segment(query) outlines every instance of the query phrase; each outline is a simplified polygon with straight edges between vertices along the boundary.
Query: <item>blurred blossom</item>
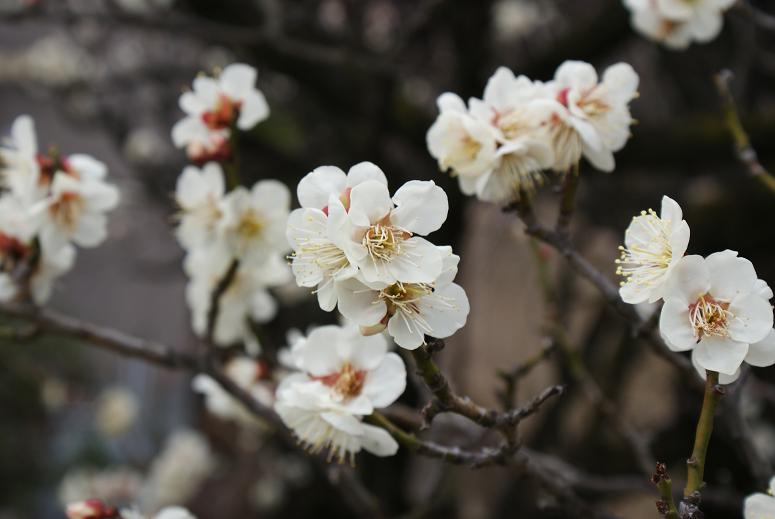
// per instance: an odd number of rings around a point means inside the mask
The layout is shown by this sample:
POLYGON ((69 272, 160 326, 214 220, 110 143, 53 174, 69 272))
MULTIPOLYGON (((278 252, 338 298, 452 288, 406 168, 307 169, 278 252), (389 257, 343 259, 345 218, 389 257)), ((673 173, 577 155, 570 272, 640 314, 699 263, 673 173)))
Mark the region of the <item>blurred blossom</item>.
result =
POLYGON ((385 1, 375 1, 367 4, 364 19, 365 31, 364 38, 367 45, 376 51, 385 51, 393 45, 398 24, 400 20, 400 14, 396 8, 391 2, 385 1))
POLYGON ((544 2, 529 2, 522 0, 500 0, 493 5, 492 15, 496 38, 500 40, 512 40, 527 35, 540 24, 546 24, 555 14, 551 6, 544 2))
POLYGON ((27 81, 53 87, 62 87, 92 78, 96 69, 95 64, 91 57, 68 37, 61 34, 51 34, 36 41, 29 47, 20 53, 7 53, 0 54, 0 80, 23 82, 27 81))
POLYGON ((141 475, 129 467, 116 467, 102 470, 82 467, 68 471, 61 481, 58 492, 59 499, 63 506, 73 503, 90 499, 100 499, 107 503, 126 504, 133 502, 139 493, 142 483, 141 475))
MULTIPOLYGON (((205 405, 208 411, 223 420, 232 420, 244 426, 259 427, 261 423, 247 408, 226 391, 213 379, 209 375, 199 374, 192 381, 192 388, 203 395, 205 399, 205 405)), ((264 363, 248 357, 237 357, 228 361, 224 369, 225 374, 239 386, 264 406, 271 406, 274 401, 274 395, 266 380, 267 374, 267 368, 264 363)))
POLYGON ((138 14, 142 14, 153 13, 153 12, 170 8, 175 2, 175 0, 114 0, 114 3, 118 5, 123 10, 138 14))
POLYGON ((344 3, 340 0, 324 0, 320 5, 318 11, 318 18, 321 25, 324 29, 332 33, 340 33, 345 30, 347 21, 347 15, 344 3))
POLYGON ((155 512, 166 506, 187 502, 196 492, 215 467, 215 460, 206 439, 199 433, 188 430, 176 432, 168 438, 164 449, 161 453, 153 462, 143 486, 139 500, 140 508, 145 512, 155 512))
POLYGON ((284 503, 286 490, 283 480, 277 477, 273 474, 269 474, 259 479, 253 486, 251 493, 251 503, 260 511, 271 511, 280 507, 284 503))
POLYGON ((144 126, 132 129, 128 135, 124 143, 124 153, 130 162, 140 165, 149 165, 158 166, 164 164, 169 154, 168 152, 170 148, 166 145, 166 135, 162 135, 156 128, 144 126))
POLYGON ((95 419, 97 429, 103 435, 107 437, 115 437, 120 435, 127 431, 133 424, 138 414, 139 408, 139 404, 134 394, 126 389, 119 387, 114 387, 103 391, 97 403, 97 409, 95 419))
POLYGON ((47 377, 41 385, 40 392, 41 400, 46 408, 53 411, 60 409, 67 403, 68 397, 68 388, 64 381, 53 377, 47 377))

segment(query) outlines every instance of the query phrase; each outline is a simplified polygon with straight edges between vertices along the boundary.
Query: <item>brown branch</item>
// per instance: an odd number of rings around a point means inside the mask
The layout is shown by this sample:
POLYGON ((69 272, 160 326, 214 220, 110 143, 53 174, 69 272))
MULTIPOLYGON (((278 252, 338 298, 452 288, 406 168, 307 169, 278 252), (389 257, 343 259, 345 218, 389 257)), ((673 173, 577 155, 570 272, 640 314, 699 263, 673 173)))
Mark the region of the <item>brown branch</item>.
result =
POLYGON ((562 235, 543 226, 539 223, 531 205, 524 200, 503 208, 506 211, 516 210, 526 227, 525 232, 529 235, 551 246, 565 258, 572 269, 595 286, 603 297, 606 303, 615 310, 630 323, 634 335, 643 338, 653 351, 680 370, 689 380, 696 381, 696 373, 689 360, 668 350, 666 346, 656 332, 652 329, 648 320, 643 320, 637 313, 632 305, 627 304, 622 301, 616 285, 583 257, 572 245, 567 237, 562 235))
POLYGON ((162 367, 173 369, 180 368, 192 370, 200 369, 200 361, 198 357, 185 352, 175 350, 163 344, 148 340, 142 339, 111 329, 80 321, 53 311, 28 306, 10 305, 0 305, 0 313, 11 318, 20 319, 33 324, 38 332, 63 336, 88 343, 123 356, 140 359, 162 367))
POLYGON ((228 289, 236 274, 239 267, 239 260, 234 259, 223 276, 218 282, 211 295, 206 322, 205 340, 206 344, 211 345, 214 343, 214 338, 217 321, 220 310, 220 304, 222 296, 228 289))
POLYGON ((725 124, 734 142, 736 154, 739 160, 747 169, 749 174, 769 190, 775 193, 775 178, 759 161, 757 153, 751 144, 750 139, 742 124, 730 85, 733 77, 731 71, 723 70, 715 76, 715 84, 722 103, 722 112, 725 124))

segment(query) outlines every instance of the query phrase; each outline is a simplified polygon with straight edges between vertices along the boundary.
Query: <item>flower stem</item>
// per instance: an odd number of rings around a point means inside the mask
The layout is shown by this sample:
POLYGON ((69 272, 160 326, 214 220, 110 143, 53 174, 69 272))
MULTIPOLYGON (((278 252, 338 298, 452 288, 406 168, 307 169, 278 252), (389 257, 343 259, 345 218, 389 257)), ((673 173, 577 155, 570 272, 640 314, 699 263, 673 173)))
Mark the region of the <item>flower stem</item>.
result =
POLYGON ((707 370, 703 404, 696 431, 694 445, 691 456, 687 461, 687 481, 684 491, 684 497, 689 497, 700 490, 703 483, 703 479, 707 450, 713 430, 714 417, 716 406, 724 392, 718 384, 720 373, 707 370))

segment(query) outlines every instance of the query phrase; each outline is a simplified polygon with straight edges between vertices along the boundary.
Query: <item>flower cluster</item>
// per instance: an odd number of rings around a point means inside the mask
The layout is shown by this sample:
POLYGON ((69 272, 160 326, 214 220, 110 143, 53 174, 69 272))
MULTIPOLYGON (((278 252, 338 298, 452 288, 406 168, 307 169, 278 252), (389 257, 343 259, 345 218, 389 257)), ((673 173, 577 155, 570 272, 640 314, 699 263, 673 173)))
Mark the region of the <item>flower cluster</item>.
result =
POLYGON ((75 245, 94 248, 105 240, 107 233, 107 212, 115 208, 119 201, 119 191, 105 181, 107 170, 105 164, 85 154, 61 155, 54 148, 47 154, 39 153, 34 123, 29 116, 21 115, 13 123, 10 136, 0 148, 0 301, 31 298, 36 304, 43 304, 50 296, 54 280, 72 268, 76 254, 75 245))
POLYGON ((591 64, 577 61, 566 61, 557 70, 553 80, 546 82, 534 81, 524 76, 515 77, 511 71, 501 66, 489 80, 482 99, 471 98, 467 105, 454 93, 444 93, 438 99, 439 115, 427 134, 427 147, 442 171, 450 170, 457 177, 462 191, 485 201, 500 203, 518 199, 522 193, 530 194, 542 183, 544 169, 565 173, 576 167, 583 154, 597 169, 609 172, 615 167, 613 153, 621 149, 629 137, 629 128, 633 121, 629 109, 629 102, 636 97, 639 78, 630 65, 620 63, 609 67, 600 79, 591 64))
POLYGON ((773 330, 772 291, 765 281, 758 278, 751 262, 728 249, 705 257, 684 254, 688 246, 690 232, 679 205, 669 197, 663 197, 661 215, 649 210, 634 218, 626 232, 616 272, 625 277, 619 293, 625 302, 633 304, 663 300, 659 324, 661 336, 672 351, 692 351, 692 362, 702 376, 707 371, 719 372, 721 384, 730 383, 738 378, 743 361, 754 366, 767 366, 775 364, 775 334, 773 330))
POLYGON ((225 161, 231 159, 233 152, 231 138, 236 130, 248 131, 269 116, 269 108, 263 93, 255 87, 257 73, 254 68, 244 64, 234 63, 224 68, 217 77, 200 76, 194 80, 192 91, 184 93, 180 99, 180 107, 187 115, 172 128, 173 143, 180 148, 185 148, 190 160, 198 164, 203 164, 210 161, 225 161))
POLYGON ((354 456, 363 449, 378 456, 389 456, 396 453, 399 444, 384 429, 364 423, 363 418, 371 414, 377 409, 389 406, 403 393, 406 385, 406 369, 399 355, 387 352, 388 344, 383 335, 363 336, 356 327, 329 325, 313 329, 307 337, 301 337, 291 346, 288 358, 296 372, 285 377, 277 389, 274 408, 286 425, 293 430, 299 441, 314 453, 327 449, 330 458, 342 462, 348 459, 353 463, 354 456))
MULTIPOLYGON (((290 193, 285 185, 275 180, 260 180, 250 189, 240 186, 228 190, 222 166, 217 162, 207 162, 201 167, 187 166, 177 180, 175 198, 180 211, 176 237, 187 252, 184 267, 190 278, 186 296, 192 312, 192 322, 195 332, 201 335, 212 333, 212 340, 219 345, 229 345, 240 341, 255 342, 249 321, 266 322, 276 313, 276 303, 267 289, 290 281, 290 273, 283 260, 288 248, 285 238, 285 228, 290 209, 290 193), (216 323, 210 323, 213 294, 221 290, 216 323)), ((236 63, 225 68, 218 83, 211 78, 197 78, 194 83, 195 92, 183 94, 181 105, 191 114, 178 124, 172 134, 179 135, 181 126, 185 128, 208 124, 207 130, 225 133, 249 128, 268 113, 263 98, 252 87, 256 70, 236 63), (208 95, 217 100, 218 112, 206 111, 208 95)), ((197 155, 197 161, 216 159, 210 156, 197 155)))
POLYGON ((723 12, 734 4, 736 0, 624 0, 624 4, 631 12, 631 23, 635 29, 647 37, 674 49, 686 49, 693 41, 704 43, 712 40, 720 33, 723 23, 723 12))
POLYGON ((298 185, 297 194, 302 207, 292 212, 288 222, 287 238, 293 248, 292 269, 298 285, 315 288, 321 308, 329 312, 337 306, 344 316, 358 324, 363 334, 376 334, 386 329, 400 347, 414 349, 425 343, 425 336, 446 338, 465 324, 469 308, 467 297, 462 288, 453 283, 459 258, 447 247, 437 247, 422 237, 440 228, 448 214, 448 200, 443 190, 431 181, 409 181, 390 196, 385 175, 375 164, 364 162, 352 167, 347 174, 333 166, 319 167, 304 177, 298 185))

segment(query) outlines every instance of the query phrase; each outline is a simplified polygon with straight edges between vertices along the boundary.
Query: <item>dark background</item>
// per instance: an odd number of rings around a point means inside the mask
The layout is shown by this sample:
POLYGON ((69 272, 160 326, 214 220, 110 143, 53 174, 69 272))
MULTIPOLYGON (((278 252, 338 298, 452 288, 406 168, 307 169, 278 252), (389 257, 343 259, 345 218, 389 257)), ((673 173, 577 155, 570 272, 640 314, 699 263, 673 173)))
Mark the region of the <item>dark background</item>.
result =
MULTIPOLYGON (((436 115, 435 98, 444 91, 480 97, 487 79, 500 64, 534 79, 548 80, 564 59, 585 59, 601 70, 618 61, 629 61, 641 77, 640 97, 631 104, 637 123, 610 176, 584 165, 574 242, 613 276, 614 249, 631 217, 668 195, 680 202, 693 232, 689 253, 705 254, 730 247, 754 262, 760 277, 775 285, 772 219, 775 197, 750 178, 735 157, 720 111, 712 75, 726 67, 734 72, 733 90, 763 165, 775 162, 775 33, 767 31, 741 6, 727 13, 721 37, 683 52, 668 51, 632 32, 625 7, 615 0, 405 0, 268 0, 174 1, 40 0, 16 13, 0 2, 0 83, 0 126, 5 134, 16 114, 28 113, 36 119, 42 149, 55 142, 64 152, 87 152, 110 164, 112 177, 122 190, 122 205, 111 217, 111 240, 97 250, 80 251, 76 269, 60 282, 52 306, 67 313, 182 348, 193 347, 183 295, 182 253, 173 239, 171 191, 186 158, 170 142, 169 129, 181 116, 176 99, 197 73, 240 60, 255 66, 272 115, 242 139, 242 177, 247 184, 261 178, 279 178, 291 187, 312 168, 329 163, 345 168, 365 159, 382 166, 394 190, 409 179, 434 179, 450 196, 450 218, 432 241, 452 245, 461 256, 461 281, 473 303, 468 325, 443 355, 457 388, 487 401, 499 387, 494 372, 520 360, 540 345, 541 310, 533 261, 514 217, 461 195, 455 182, 439 172, 425 145, 425 133, 436 115)), ((190 505, 200 519, 222 517, 357 516, 347 498, 316 472, 301 484, 282 483, 279 501, 268 507, 251 505, 248 495, 257 480, 276 479, 288 453, 270 442, 247 455, 233 443, 234 429, 205 416, 185 377, 50 338, 24 344, 3 342, 0 352, 0 518, 61 517, 55 495, 58 482, 68 469, 86 464, 147 466, 172 429, 202 426, 223 463, 190 505), (91 426, 95 400, 103 388, 118 383, 131 388, 144 408, 131 432, 119 440, 96 440, 91 426), (52 381, 65 387, 66 403, 52 409, 42 396, 52 381)), ((572 283, 558 268, 564 300, 570 309, 571 328, 601 386, 652 439, 655 456, 669 464, 678 480, 690 446, 699 400, 682 379, 626 335, 625 327, 584 284, 572 283)), ((359 456, 358 471, 389 514, 410 517, 563 517, 529 480, 509 468, 473 473, 402 454, 388 460, 359 456)), ((580 402, 571 385, 570 395, 527 428, 527 443, 595 474, 637 475, 631 453, 603 424, 594 407, 580 402)), ((706 478, 715 497, 705 510, 710 518, 740 518, 741 497, 764 488, 740 456, 738 438, 720 428, 712 443, 706 478)), ((774 371, 758 369, 745 385, 745 409, 766 463, 774 461, 772 417, 774 371)), ((333 319, 318 310, 313 299, 287 290, 284 309, 267 331, 274 346, 283 344, 286 329, 333 319)), ((628 518, 656 517, 650 488, 609 491, 584 496, 628 518)), ((564 379, 560 365, 537 374, 531 388, 564 379)), ((542 210, 551 211, 555 197, 551 181, 540 197, 542 210)), ((460 437, 440 424, 440 438, 453 444, 460 437)), ((417 404, 417 391, 409 390, 404 402, 417 404)))

